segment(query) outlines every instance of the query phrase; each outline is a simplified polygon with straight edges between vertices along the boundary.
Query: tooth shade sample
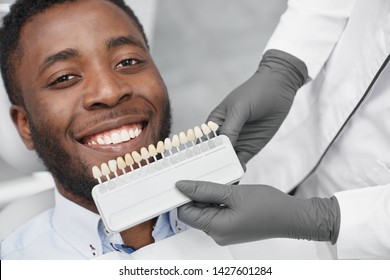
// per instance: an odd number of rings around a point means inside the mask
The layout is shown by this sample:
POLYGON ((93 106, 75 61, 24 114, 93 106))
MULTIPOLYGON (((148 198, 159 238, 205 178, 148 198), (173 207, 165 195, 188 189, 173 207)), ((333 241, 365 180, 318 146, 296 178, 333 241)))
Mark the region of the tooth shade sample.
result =
POLYGON ((126 163, 122 157, 118 157, 117 160, 117 165, 119 169, 124 170, 126 167, 126 163))
POLYGON ((157 149, 156 147, 158 154, 159 152, 162 156, 163 157, 164 157, 164 153, 165 149, 164 144, 162 141, 159 141, 157 144, 157 149))
POLYGON ((118 175, 116 171, 117 171, 117 164, 116 160, 110 160, 108 163, 108 165, 112 173, 113 172, 116 178, 117 176, 118 178, 118 175))
POLYGON ((201 130, 197 125, 194 129, 196 139, 197 138, 201 138, 203 135, 202 131, 201 130))
POLYGON ((207 134, 211 133, 211 130, 206 124, 202 124, 201 127, 201 129, 205 135, 209 135, 207 134))
POLYGON ((152 144, 150 144, 148 148, 148 149, 150 156, 155 157, 157 154, 158 153, 154 145, 152 144))
POLYGON ((180 132, 179 135, 180 143, 182 144, 186 144, 188 141, 186 134, 184 132, 180 132))
POLYGON ((195 139, 195 134, 193 129, 188 129, 187 133, 187 137, 188 141, 194 141, 195 139))
POLYGON ((102 163, 101 166, 101 170, 103 175, 108 176, 110 174, 110 170, 107 164, 106 163, 102 163))
POLYGON ((102 174, 100 170, 97 166, 94 166, 92 169, 93 177, 98 180, 99 184, 102 184, 101 178, 99 178, 103 175, 102 174))
POLYGON ((97 166, 93 166, 92 171, 93 176, 95 179, 99 179, 102 175, 101 171, 97 166))
POLYGON ((132 166, 134 164, 134 160, 133 159, 129 153, 128 153, 126 154, 125 155, 125 161, 127 166, 132 166))
POLYGON ((210 129, 214 132, 216 132, 218 130, 219 126, 215 123, 211 121, 210 120, 207 124, 210 129))
POLYGON ((141 153, 142 159, 146 160, 151 157, 150 156, 150 155, 148 151, 144 146, 142 149, 141 147, 141 153))
POLYGON ((131 155, 135 162, 138 164, 141 162, 142 158, 142 157, 137 151, 133 151, 131 155))
POLYGON ((133 167, 134 161, 130 154, 128 153, 126 154, 125 155, 125 162, 127 166, 129 166, 132 171, 135 169, 133 167))
POLYGON ((120 133, 121 139, 122 141, 126 141, 130 140, 130 136, 128 131, 126 130, 121 130, 121 135, 120 133))
POLYGON ((170 139, 168 138, 167 137, 164 141, 164 144, 165 150, 169 150, 172 149, 172 143, 170 139))
POLYGON ((172 138, 172 146, 174 147, 178 147, 180 145, 180 141, 178 135, 174 135, 172 138))
POLYGON ((117 170, 117 164, 116 160, 110 160, 109 162, 108 160, 108 165, 110 170, 112 171, 110 172, 116 172, 117 170))

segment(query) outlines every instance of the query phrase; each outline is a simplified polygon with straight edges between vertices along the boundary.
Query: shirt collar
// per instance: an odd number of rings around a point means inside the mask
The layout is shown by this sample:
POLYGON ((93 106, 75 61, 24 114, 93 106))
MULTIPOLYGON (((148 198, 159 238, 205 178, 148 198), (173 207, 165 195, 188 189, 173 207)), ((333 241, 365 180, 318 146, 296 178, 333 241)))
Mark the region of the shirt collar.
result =
POLYGON ((102 246, 98 230, 98 227, 100 219, 99 215, 80 206, 62 196, 56 189, 55 192, 55 206, 53 216, 53 226, 57 233, 71 246, 85 257, 89 259, 95 256, 102 254, 102 246))
MULTIPOLYGON (((106 235, 99 215, 80 206, 64 197, 55 188, 55 205, 52 222, 54 228, 59 235, 71 246, 86 258, 89 259, 107 252, 107 248, 110 248, 109 243, 115 241, 115 243, 123 242, 119 234, 115 234, 108 237, 106 235), (103 246, 102 242, 108 243, 103 246)), ((152 234, 156 242, 166 238, 174 234, 169 221, 169 216, 167 213, 162 215, 158 218, 152 234)))

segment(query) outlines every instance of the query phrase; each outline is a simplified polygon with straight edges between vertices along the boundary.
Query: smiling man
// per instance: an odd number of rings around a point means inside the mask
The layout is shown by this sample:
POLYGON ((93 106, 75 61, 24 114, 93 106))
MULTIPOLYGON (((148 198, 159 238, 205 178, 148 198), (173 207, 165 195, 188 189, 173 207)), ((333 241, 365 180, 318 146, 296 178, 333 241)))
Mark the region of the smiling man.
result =
POLYGON ((129 252, 174 234, 166 214, 115 235, 106 235, 90 193, 96 182, 91 173, 91 167, 151 144, 169 135, 171 118, 168 94, 164 83, 150 55, 142 26, 131 10, 120 0, 67 0, 22 0, 15 3, 5 18, 0 32, 1 42, 1 69, 6 89, 12 104, 11 116, 26 147, 35 150, 55 179, 56 185, 56 206, 35 218, 19 229, 2 243, 1 259, 86 259, 115 250, 129 252))

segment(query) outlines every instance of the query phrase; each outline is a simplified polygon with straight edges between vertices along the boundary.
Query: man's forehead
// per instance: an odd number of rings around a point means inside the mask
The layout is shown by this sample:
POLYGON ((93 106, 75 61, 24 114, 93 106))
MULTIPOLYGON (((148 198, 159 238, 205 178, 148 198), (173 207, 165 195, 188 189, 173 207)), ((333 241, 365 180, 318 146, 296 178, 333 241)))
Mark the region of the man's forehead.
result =
POLYGON ((54 53, 68 47, 77 48, 77 44, 81 42, 86 45, 85 41, 94 44, 100 39, 100 44, 117 45, 124 41, 140 47, 146 50, 147 46, 141 33, 134 22, 134 20, 120 8, 108 1, 95 1, 83 0, 85 1, 69 2, 56 5, 35 16, 23 27, 21 35, 21 44, 28 49, 35 44, 40 52, 46 55, 48 51, 54 53), (68 44, 75 43, 72 45, 68 44))
POLYGON ((95 27, 96 29, 104 27, 114 29, 118 27, 127 27, 131 33, 136 33, 132 36, 144 38, 143 37, 135 22, 135 20, 121 8, 110 1, 102 0, 80 0, 73 2, 67 2, 56 4, 33 16, 22 28, 22 33, 28 31, 28 33, 38 36, 45 32, 50 32, 54 34, 58 33, 59 36, 65 36, 69 34, 65 33, 61 33, 69 26, 69 32, 72 33, 91 27, 95 27))

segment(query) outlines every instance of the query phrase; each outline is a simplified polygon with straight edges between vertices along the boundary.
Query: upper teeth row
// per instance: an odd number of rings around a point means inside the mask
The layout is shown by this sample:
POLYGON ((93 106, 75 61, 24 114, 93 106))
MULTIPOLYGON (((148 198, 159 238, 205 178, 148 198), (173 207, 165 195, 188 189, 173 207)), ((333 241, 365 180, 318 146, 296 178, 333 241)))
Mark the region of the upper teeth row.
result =
POLYGON ((118 177, 117 169, 121 169, 124 174, 126 166, 133 170, 133 166, 136 162, 141 167, 140 161, 144 160, 149 163, 148 159, 152 157, 157 160, 156 155, 161 154, 164 158, 164 152, 168 150, 171 154, 171 150, 174 146, 178 151, 181 144, 187 148, 187 143, 191 141, 194 146, 194 141, 204 136, 208 136, 213 131, 215 136, 218 129, 218 125, 210 120, 207 124, 202 124, 201 127, 196 126, 194 129, 188 129, 187 134, 181 131, 178 135, 174 135, 171 139, 167 137, 164 141, 159 141, 156 146, 149 144, 148 149, 144 147, 140 149, 140 153, 134 150, 131 154, 127 153, 124 157, 119 157, 115 160, 111 160, 107 163, 102 163, 101 167, 94 166, 92 169, 93 176, 101 183, 100 177, 105 176, 109 180, 109 175, 112 171, 118 177))
POLYGON ((100 144, 98 145, 111 144, 117 144, 122 142, 129 141, 129 140, 137 137, 141 134, 142 130, 138 128, 134 128, 136 129, 132 129, 126 130, 128 129, 121 129, 118 133, 118 131, 111 132, 110 134, 106 134, 103 136, 97 138, 97 142, 93 141, 88 142, 89 145, 93 145, 100 144))

